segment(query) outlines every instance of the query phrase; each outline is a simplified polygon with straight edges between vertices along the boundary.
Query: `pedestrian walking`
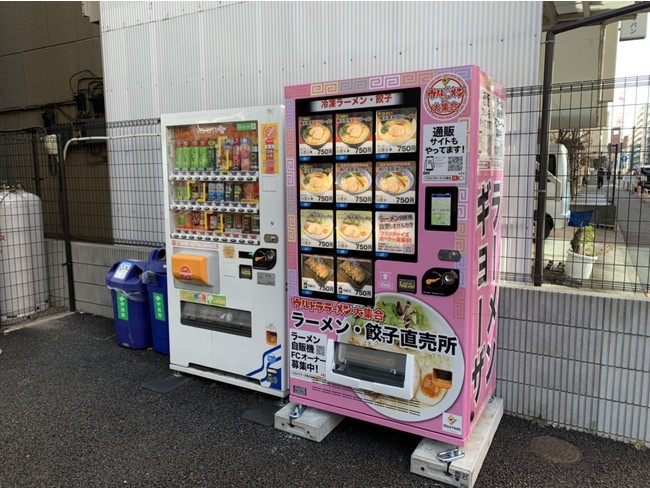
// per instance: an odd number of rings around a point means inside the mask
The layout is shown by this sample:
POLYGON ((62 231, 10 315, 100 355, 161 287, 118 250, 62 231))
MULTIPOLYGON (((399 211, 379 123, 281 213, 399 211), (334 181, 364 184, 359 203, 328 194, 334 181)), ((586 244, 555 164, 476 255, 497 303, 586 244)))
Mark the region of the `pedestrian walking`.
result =
POLYGON ((608 185, 611 179, 612 174, 611 169, 607 169, 606 176, 608 183, 608 185))
POLYGON ((602 189, 604 182, 605 172, 603 168, 602 167, 598 170, 597 175, 597 186, 598 190, 602 189))

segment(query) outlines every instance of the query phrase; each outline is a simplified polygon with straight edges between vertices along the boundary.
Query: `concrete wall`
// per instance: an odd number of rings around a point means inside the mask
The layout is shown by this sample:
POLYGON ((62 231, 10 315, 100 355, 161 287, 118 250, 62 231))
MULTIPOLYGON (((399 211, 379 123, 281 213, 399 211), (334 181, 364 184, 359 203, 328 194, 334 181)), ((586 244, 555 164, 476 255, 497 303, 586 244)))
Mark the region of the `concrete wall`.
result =
POLYGON ((76 304, 78 312, 90 313, 106 317, 113 318, 112 302, 110 293, 105 284, 106 273, 113 264, 121 260, 130 259, 147 260, 151 249, 143 247, 119 246, 111 246, 73 242, 72 249, 74 269, 76 304))
POLYGON ((617 440, 631 442, 639 440, 650 446, 650 328, 650 301, 644 298, 633 298, 629 295, 616 296, 570 290, 558 287, 530 288, 504 285, 501 289, 499 316, 499 343, 497 395, 504 399, 504 408, 509 412, 537 418, 562 427, 594 433, 617 440))

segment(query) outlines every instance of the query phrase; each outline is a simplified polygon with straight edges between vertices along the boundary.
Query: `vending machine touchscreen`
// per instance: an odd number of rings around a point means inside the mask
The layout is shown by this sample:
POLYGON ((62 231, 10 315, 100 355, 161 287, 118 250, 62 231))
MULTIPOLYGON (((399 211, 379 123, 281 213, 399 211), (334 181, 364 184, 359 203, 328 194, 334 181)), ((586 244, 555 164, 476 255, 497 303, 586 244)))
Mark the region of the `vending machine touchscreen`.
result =
POLYGON ((172 369, 254 389, 277 396, 288 395, 285 342, 286 320, 286 295, 285 194, 283 160, 283 106, 274 106, 223 111, 163 115, 161 119, 165 173, 166 223, 168 268, 171 272, 168 295, 170 328, 170 364, 172 369))
POLYGON ((499 210, 503 162, 504 126, 504 89, 474 65, 369 78, 287 87, 285 93, 287 111, 288 291, 290 394, 293 402, 393 427, 456 445, 463 445, 495 388, 496 323, 498 260, 500 232, 499 210))

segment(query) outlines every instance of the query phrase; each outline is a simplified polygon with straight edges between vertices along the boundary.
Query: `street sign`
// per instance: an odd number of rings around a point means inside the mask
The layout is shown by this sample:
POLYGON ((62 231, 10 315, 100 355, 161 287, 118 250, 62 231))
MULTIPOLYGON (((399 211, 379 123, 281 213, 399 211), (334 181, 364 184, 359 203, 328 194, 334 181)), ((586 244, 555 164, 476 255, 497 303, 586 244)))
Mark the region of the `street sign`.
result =
POLYGON ((623 157, 622 155, 620 159, 621 163, 625 163, 628 162, 628 157, 624 155, 623 157))

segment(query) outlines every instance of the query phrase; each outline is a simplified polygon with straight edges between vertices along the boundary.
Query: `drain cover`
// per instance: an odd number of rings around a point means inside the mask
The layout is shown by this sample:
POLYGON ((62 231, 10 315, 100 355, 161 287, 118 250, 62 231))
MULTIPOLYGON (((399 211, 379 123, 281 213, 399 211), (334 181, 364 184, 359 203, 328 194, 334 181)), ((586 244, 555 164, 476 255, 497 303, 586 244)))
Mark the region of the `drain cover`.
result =
POLYGON ((531 448, 535 454, 548 461, 563 464, 575 464, 582 460, 582 453, 577 447, 570 443, 555 437, 549 436, 541 436, 531 440, 531 448))

